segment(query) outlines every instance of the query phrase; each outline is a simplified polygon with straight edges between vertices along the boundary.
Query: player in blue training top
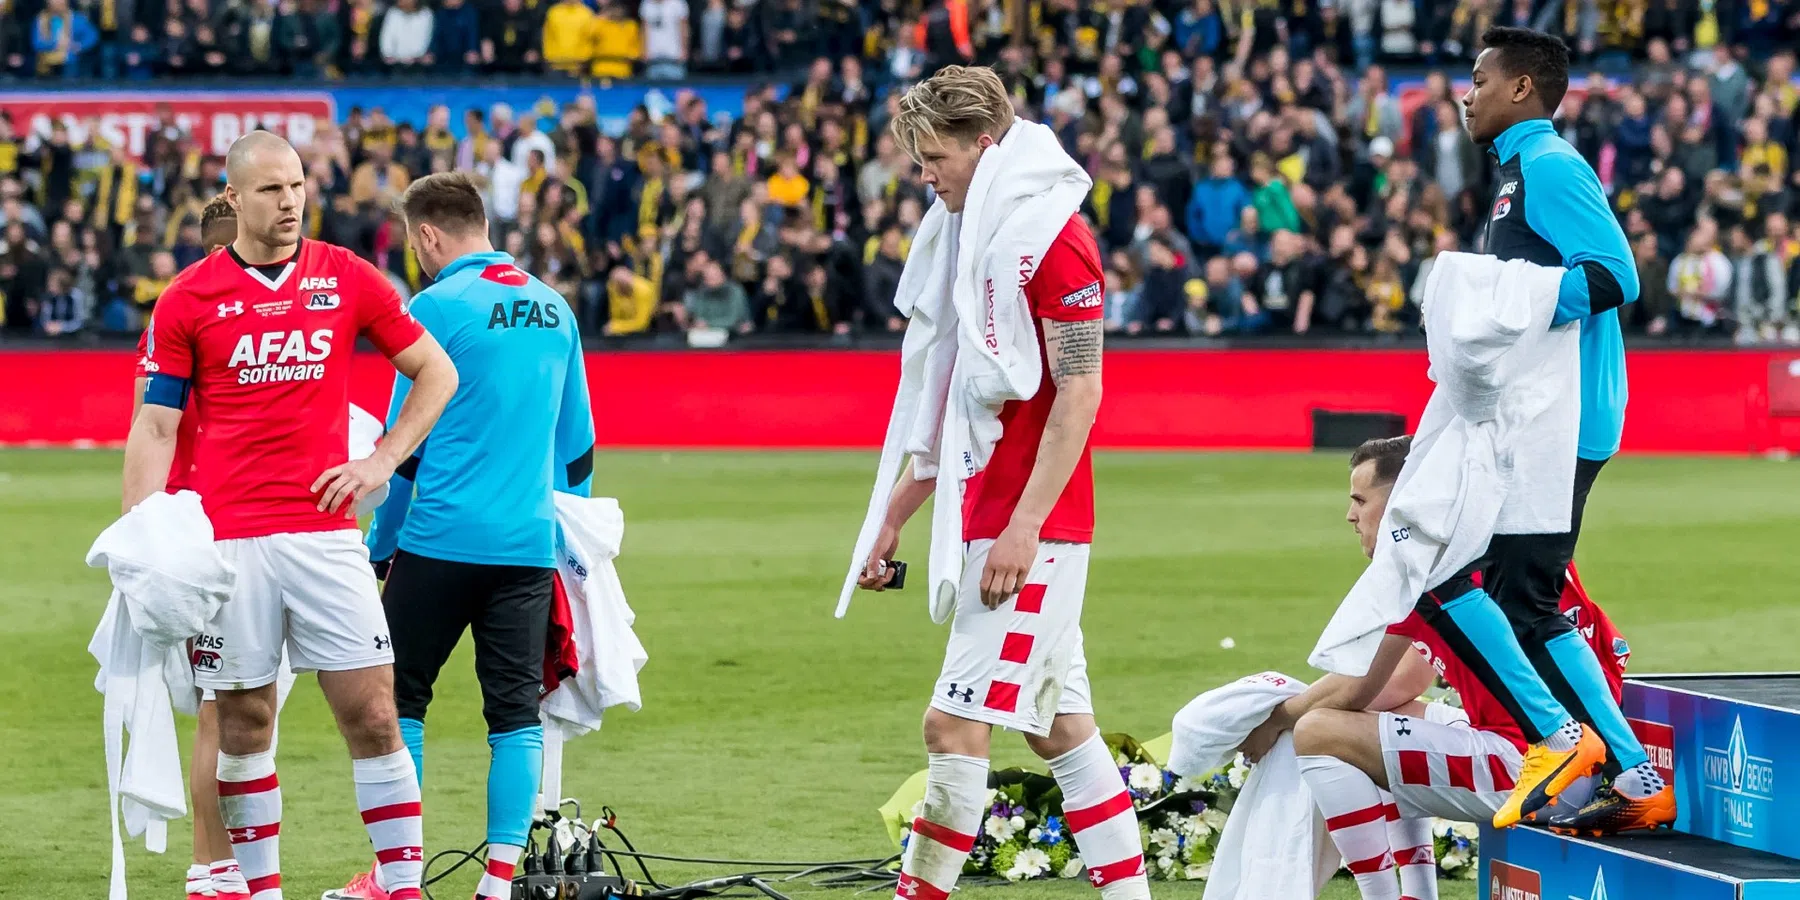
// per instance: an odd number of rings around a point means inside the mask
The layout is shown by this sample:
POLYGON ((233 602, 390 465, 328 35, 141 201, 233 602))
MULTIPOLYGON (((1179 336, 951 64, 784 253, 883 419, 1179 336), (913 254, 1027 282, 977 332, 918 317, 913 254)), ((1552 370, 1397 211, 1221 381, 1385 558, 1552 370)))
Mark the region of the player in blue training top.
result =
POLYGON ((1558 135, 1551 120, 1568 86, 1569 53, 1559 38, 1522 28, 1488 28, 1463 102, 1470 135, 1498 164, 1497 186, 1484 237, 1484 253, 1564 268, 1554 324, 1580 321, 1580 379, 1581 411, 1571 530, 1563 534, 1495 535, 1484 558, 1426 595, 1446 614, 1435 618, 1490 692, 1513 714, 1532 743, 1512 796, 1493 819, 1500 828, 1531 817, 1573 781, 1600 768, 1609 776, 1592 803, 1577 811, 1556 814, 1548 824, 1555 828, 1586 832, 1651 829, 1674 822, 1674 791, 1658 775, 1617 704, 1591 647, 1558 610, 1566 569, 1574 553, 1586 498, 1601 467, 1618 450, 1628 390, 1618 308, 1639 295, 1633 256, 1595 173, 1571 145, 1558 135))
MULTIPOLYGON (((422 447, 398 469, 389 500, 377 510, 369 538, 371 560, 390 561, 383 598, 393 645, 396 704, 402 732, 422 779, 424 718, 439 671, 467 628, 472 629, 491 754, 487 822, 488 863, 476 897, 510 898, 512 874, 527 838, 541 771, 542 735, 538 710, 547 627, 552 604, 556 530, 553 490, 587 496, 592 469, 594 431, 576 316, 561 296, 491 248, 482 198, 466 175, 445 172, 412 182, 400 201, 409 238, 423 270, 437 281, 411 300, 410 312, 446 349, 461 375, 458 390, 422 447)), ((362 877, 325 900, 385 900, 379 888, 362 877)), ((398 378, 391 407, 397 411, 411 384, 398 378)))

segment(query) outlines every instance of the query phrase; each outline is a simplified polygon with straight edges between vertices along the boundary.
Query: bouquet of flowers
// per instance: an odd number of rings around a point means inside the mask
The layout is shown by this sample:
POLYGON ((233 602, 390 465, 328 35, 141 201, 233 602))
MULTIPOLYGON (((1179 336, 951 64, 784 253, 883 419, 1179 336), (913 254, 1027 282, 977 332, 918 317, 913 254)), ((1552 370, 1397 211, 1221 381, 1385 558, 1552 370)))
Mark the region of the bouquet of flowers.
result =
MULTIPOLYGON (((1227 767, 1196 777, 1180 777, 1163 767, 1152 748, 1169 746, 1167 737, 1143 745, 1126 734, 1105 736, 1136 808, 1148 876, 1156 880, 1206 880, 1228 815, 1251 770, 1240 755, 1227 767)), ((1019 881, 1042 878, 1077 878, 1084 868, 1063 816, 1061 790, 1048 774, 1014 768, 994 771, 988 809, 963 874, 1019 881)), ((1440 870, 1445 877, 1471 880, 1476 874, 1478 828, 1473 824, 1438 821, 1433 830, 1440 870)), ((911 840, 911 826, 922 804, 924 773, 917 774, 881 809, 890 831, 903 850, 911 840)))

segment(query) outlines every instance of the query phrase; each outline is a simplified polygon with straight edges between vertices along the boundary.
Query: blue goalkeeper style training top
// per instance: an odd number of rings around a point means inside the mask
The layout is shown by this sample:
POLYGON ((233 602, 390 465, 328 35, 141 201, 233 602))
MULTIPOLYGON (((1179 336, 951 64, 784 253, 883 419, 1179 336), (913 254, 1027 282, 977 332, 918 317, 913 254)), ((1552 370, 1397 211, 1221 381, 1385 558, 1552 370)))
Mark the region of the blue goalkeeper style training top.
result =
POLYGON ((1523 259, 1540 265, 1565 267, 1554 323, 1560 325, 1580 319, 1581 409, 1578 456, 1601 461, 1618 452, 1628 394, 1626 368, 1617 308, 1638 298, 1639 284, 1629 244, 1609 205, 1597 175, 1572 146, 1556 133, 1550 119, 1533 119, 1513 125, 1496 139, 1490 150, 1499 162, 1496 192, 1481 250, 1504 260, 1523 259))
MULTIPOLYGON (((397 470, 388 500, 377 510, 368 539, 372 559, 386 559, 398 548, 421 556, 477 564, 552 567, 555 563, 554 490, 587 496, 593 463, 594 428, 575 313, 560 294, 515 266, 505 252, 466 254, 442 269, 436 282, 413 298, 409 310, 445 349, 460 374, 457 391, 421 448, 397 470)), ((397 375, 387 421, 391 428, 412 383, 397 375)))

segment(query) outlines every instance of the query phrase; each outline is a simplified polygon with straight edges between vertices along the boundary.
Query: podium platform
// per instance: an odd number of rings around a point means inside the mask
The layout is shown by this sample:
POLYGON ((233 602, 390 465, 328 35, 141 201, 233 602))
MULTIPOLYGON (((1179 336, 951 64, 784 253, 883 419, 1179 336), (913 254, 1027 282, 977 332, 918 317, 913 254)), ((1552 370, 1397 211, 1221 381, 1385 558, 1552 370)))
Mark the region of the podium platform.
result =
POLYGON ((1800 900, 1800 673, 1645 676, 1626 680, 1623 708, 1658 769, 1676 789, 1680 812, 1674 832, 1594 839, 1561 837, 1527 825, 1502 831, 1483 827, 1479 896, 1495 900, 1800 900))

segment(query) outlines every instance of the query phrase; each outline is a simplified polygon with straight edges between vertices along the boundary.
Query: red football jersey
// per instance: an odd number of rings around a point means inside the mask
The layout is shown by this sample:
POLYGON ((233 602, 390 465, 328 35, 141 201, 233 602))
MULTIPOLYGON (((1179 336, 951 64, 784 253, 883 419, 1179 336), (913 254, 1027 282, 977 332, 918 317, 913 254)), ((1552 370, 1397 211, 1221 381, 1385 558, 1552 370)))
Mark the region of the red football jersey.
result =
MULTIPOLYGON (((1473 727, 1502 735, 1523 751, 1528 744, 1518 724, 1468 667, 1455 655, 1440 635, 1414 610, 1405 620, 1389 629, 1389 633, 1412 639, 1414 647, 1457 693, 1473 727)), ((1590 645, 1599 659, 1616 701, 1621 697, 1622 681, 1630 651, 1627 643, 1598 604, 1591 600, 1580 583, 1575 567, 1571 562, 1560 601, 1560 608, 1590 645)))
MULTIPOLYGON (((194 439, 198 429, 198 417, 192 397, 179 423, 174 453, 165 491, 169 493, 176 493, 191 486, 190 477, 193 464, 192 459, 194 439)), ((148 329, 140 337, 135 373, 135 378, 144 378, 148 372, 147 346, 150 333, 148 329)))
POLYGON ((347 461, 349 384, 354 344, 360 334, 391 358, 425 334, 383 274, 347 249, 316 241, 303 241, 285 265, 249 267, 228 247, 179 274, 159 299, 146 340, 148 370, 189 379, 198 408, 190 485, 200 493, 218 540, 355 527, 353 504, 336 513, 319 513, 311 486, 323 471, 347 461))
MULTIPOLYGON (((1046 360, 1039 389, 1030 400, 1007 402, 999 415, 1003 431, 987 467, 967 482, 963 506, 964 540, 996 539, 1007 526, 1030 477, 1056 390, 1046 360)), ((1102 320, 1105 285, 1098 247, 1086 222, 1078 214, 1070 219, 1048 249, 1023 290, 1033 309, 1040 355, 1044 355, 1042 320, 1073 321, 1102 320)), ((1071 477, 1040 531, 1039 539, 1091 543, 1094 525, 1094 501, 1090 451, 1085 445, 1071 477)))

